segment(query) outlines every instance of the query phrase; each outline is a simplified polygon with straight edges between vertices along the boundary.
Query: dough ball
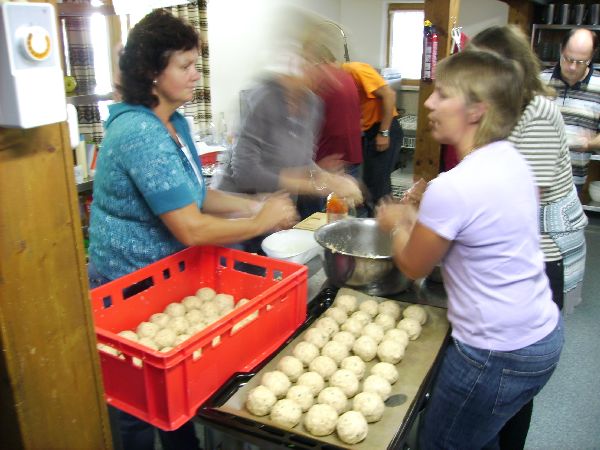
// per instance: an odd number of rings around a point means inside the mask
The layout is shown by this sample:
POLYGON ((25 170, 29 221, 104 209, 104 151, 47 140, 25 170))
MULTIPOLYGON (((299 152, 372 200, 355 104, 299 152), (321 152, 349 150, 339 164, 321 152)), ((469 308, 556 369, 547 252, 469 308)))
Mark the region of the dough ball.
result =
POLYGON ((334 360, 336 364, 340 364, 343 359, 349 355, 349 351, 347 347, 343 344, 335 341, 330 341, 322 348, 321 353, 323 356, 327 356, 334 360))
POLYGON ((359 356, 363 361, 367 362, 372 360, 376 356, 377 352, 377 343, 372 337, 368 336, 360 336, 355 342, 352 349, 355 355, 359 356))
POLYGON ((174 346, 177 346, 189 339, 192 336, 190 335, 185 333, 183 334, 177 335, 174 342, 174 346))
POLYGON ((231 307, 226 307, 220 310, 220 312, 219 317, 223 317, 227 315, 233 311, 235 309, 231 307))
POLYGON ((416 340, 420 336, 422 328, 420 323, 417 319, 411 318, 404 318, 398 323, 397 328, 406 331, 410 340, 416 340))
POLYGON ((375 317, 379 312, 378 303, 376 300, 371 299, 367 299, 360 303, 359 308, 359 310, 364 312, 368 314, 371 318, 375 317))
POLYGON ((353 410, 360 412, 364 417, 368 423, 371 423, 379 421, 384 413, 385 407, 383 400, 377 393, 371 392, 361 392, 354 397, 353 402, 353 410))
POLYGON ((409 341, 408 333, 404 329, 394 328, 385 332, 384 340, 393 340, 397 342, 405 347, 408 345, 409 341))
POLYGON ((196 297, 198 297, 202 302, 211 300, 215 297, 216 293, 212 288, 208 287, 204 287, 199 289, 196 293, 196 297))
POLYGON ((332 406, 325 404, 316 404, 311 407, 306 414, 304 421, 304 425, 310 434, 317 436, 325 436, 331 434, 335 429, 338 419, 338 415, 336 411, 332 406))
POLYGON ((309 370, 318 373, 322 376, 324 380, 328 380, 333 373, 339 368, 335 360, 328 356, 319 356, 313 359, 309 365, 309 370))
POLYGON ((375 323, 369 323, 361 330, 361 334, 372 337, 378 344, 383 340, 384 336, 384 329, 379 325, 375 323))
POLYGON ((332 340, 332 341, 339 342, 343 344, 350 350, 351 350, 356 338, 351 332, 347 331, 341 331, 333 335, 332 340))
POLYGON ((322 389, 324 388, 325 384, 323 377, 319 373, 310 371, 302 374, 298 379, 297 384, 300 385, 304 385, 310 388, 313 396, 317 396, 322 389))
POLYGON ((234 308, 238 308, 250 302, 250 300, 246 298, 242 298, 235 304, 234 308))
POLYGON ((158 325, 150 322, 141 322, 136 329, 137 334, 140 339, 145 337, 150 338, 156 335, 159 329, 158 325))
POLYGON ((175 340, 177 336, 173 330, 169 328, 165 328, 158 331, 154 337, 154 340, 158 347, 162 349, 164 347, 173 347, 175 343, 175 340))
POLYGON ((320 328, 313 327, 313 328, 308 329, 304 335, 304 341, 314 344, 317 348, 321 349, 329 340, 329 336, 328 332, 320 328))
POLYGON ((282 372, 288 377, 290 381, 295 382, 298 378, 304 371, 303 363, 297 358, 292 356, 285 356, 281 358, 277 365, 277 369, 282 372))
POLYGON ((339 331, 339 326, 337 322, 333 319, 329 317, 322 317, 316 321, 315 326, 317 328, 324 330, 328 335, 330 337, 339 331))
POLYGON ((198 310, 194 309, 189 311, 184 316, 190 326, 191 325, 204 322, 203 321, 203 316, 201 312, 198 310))
POLYGON ((234 308, 234 298, 232 295, 220 293, 213 298, 212 302, 216 304, 220 312, 222 312, 226 310, 230 310, 234 308))
POLYGON ((165 308, 164 313, 165 313, 174 318, 175 317, 182 317, 186 314, 186 310, 185 306, 180 303, 173 302, 175 303, 171 303, 165 308))
POLYGON ((304 413, 313 405, 314 401, 314 397, 311 388, 305 385, 294 385, 287 391, 286 398, 287 398, 296 402, 301 408, 304 413))
POLYGON ((355 374, 358 380, 361 380, 363 377, 366 369, 366 365, 362 359, 358 356, 348 356, 342 360, 340 368, 349 370, 355 374))
POLYGON ((377 315, 374 322, 379 325, 383 328, 384 332, 389 330, 395 327, 396 326, 396 322, 393 317, 382 313, 377 315))
POLYGON ((343 308, 334 306, 332 307, 331 307, 326 310, 324 315, 333 319, 339 324, 337 325, 341 325, 347 320, 348 316, 346 312, 343 308))
POLYGON ((390 383, 386 379, 381 376, 377 375, 369 375, 365 380, 363 384, 363 392, 373 392, 379 395, 382 399, 384 401, 388 399, 391 393, 392 388, 390 383))
POLYGON ((187 330, 189 326, 189 324, 185 318, 186 317, 172 317, 170 321, 168 322, 167 327, 168 328, 172 330, 178 335, 187 333, 187 330))
POLYGON ((395 321, 398 321, 400 319, 402 310, 400 306, 396 301, 391 300, 387 300, 382 302, 378 306, 378 310, 380 314, 386 314, 394 318, 395 321))
POLYGON ((168 347, 164 347, 160 349, 161 354, 162 353, 166 353, 171 351, 175 347, 171 347, 167 346, 168 347))
POLYGON ((294 401, 286 398, 277 401, 271 410, 270 419, 275 423, 281 426, 292 428, 298 424, 302 415, 302 408, 294 401))
POLYGON ((357 337, 361 335, 361 331, 363 327, 363 325, 361 321, 355 318, 350 317, 341 327, 342 331, 346 331, 357 337))
POLYGON ((264 386, 260 385, 250 390, 246 402, 246 408, 253 414, 257 416, 264 416, 270 413, 272 407, 277 401, 276 395, 264 386))
POLYGON ((331 386, 322 390, 319 394, 317 400, 319 404, 327 404, 331 406, 335 409, 338 414, 341 414, 348 409, 348 400, 345 394, 340 388, 331 386))
POLYGON ((404 318, 412 318, 418 320, 421 325, 425 324, 427 320, 427 315, 426 311, 423 307, 419 305, 414 304, 409 306, 404 310, 403 315, 404 318))
POLYGON ((378 375, 386 379, 390 384, 394 384, 399 378, 399 373, 395 366, 388 362, 380 362, 371 367, 370 373, 374 375, 378 375))
POLYGON ((155 324, 160 328, 165 328, 170 320, 171 318, 168 314, 162 313, 156 313, 151 316, 149 320, 150 322, 155 324))
POLYGON ((139 339, 138 335, 134 332, 130 330, 125 330, 118 333, 118 335, 122 337, 131 341, 137 342, 139 339))
POLYGON ((365 326, 372 321, 372 317, 367 313, 363 311, 357 311, 351 315, 350 318, 355 319, 359 321, 363 327, 365 326))
POLYGON ((329 384, 331 386, 338 387, 343 391, 347 398, 351 398, 358 392, 359 388, 359 383, 358 379, 355 374, 351 371, 347 369, 339 369, 330 377, 329 384))
POLYGON ((199 309, 202 302, 198 297, 194 296, 186 296, 181 302, 181 303, 185 308, 188 312, 192 310, 199 309))
POLYGON ((293 351, 293 355, 297 358, 302 362, 304 366, 308 366, 312 360, 319 356, 319 350, 314 344, 307 342, 300 342, 294 347, 293 351))
POLYGON ((355 444, 364 440, 368 433, 368 425, 366 420, 360 412, 356 411, 348 411, 339 417, 336 427, 337 435, 344 443, 351 444, 355 444))
POLYGON ((141 337, 138 342, 140 344, 153 350, 159 350, 159 348, 152 338, 148 337, 141 337))
POLYGON ((401 361, 404 356, 405 351, 405 347, 401 344, 396 341, 392 340, 385 340, 379 344, 377 351, 377 356, 381 362, 387 362, 393 364, 397 364, 401 361))
POLYGON ((206 320, 210 319, 212 321, 218 317, 220 310, 217 304, 211 301, 203 302, 199 310, 204 318, 206 320))
POLYGON ((337 307, 341 308, 345 310, 348 315, 356 311, 358 307, 358 303, 357 298, 351 295, 343 294, 345 295, 339 295, 334 302, 333 305, 337 307))
POLYGON ((291 383, 287 376, 281 371, 276 370, 274 371, 267 372, 262 376, 261 384, 270 390, 278 399, 283 398, 286 394, 291 385, 291 383))

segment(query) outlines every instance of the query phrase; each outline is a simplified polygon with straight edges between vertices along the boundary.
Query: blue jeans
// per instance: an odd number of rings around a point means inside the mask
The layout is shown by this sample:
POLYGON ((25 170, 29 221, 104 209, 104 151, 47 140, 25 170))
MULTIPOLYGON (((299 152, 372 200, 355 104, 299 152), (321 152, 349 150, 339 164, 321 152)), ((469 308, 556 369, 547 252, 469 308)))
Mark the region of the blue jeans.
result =
POLYGON ((484 350, 472 347, 454 339, 447 349, 434 385, 431 399, 425 411, 419 438, 420 450, 439 449, 458 449, 463 450, 488 448, 499 449, 498 434, 504 424, 538 393, 550 378, 558 362, 564 340, 563 322, 560 317, 557 327, 545 337, 533 344, 524 348, 508 352, 484 350))

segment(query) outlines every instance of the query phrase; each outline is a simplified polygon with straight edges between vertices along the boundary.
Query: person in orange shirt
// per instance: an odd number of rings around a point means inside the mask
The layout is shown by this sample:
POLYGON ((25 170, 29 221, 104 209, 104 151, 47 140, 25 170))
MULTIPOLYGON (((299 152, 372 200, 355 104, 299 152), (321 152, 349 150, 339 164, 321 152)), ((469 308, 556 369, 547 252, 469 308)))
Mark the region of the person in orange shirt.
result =
POLYGON ((403 137, 402 129, 396 118, 398 114, 395 106, 396 102, 396 93, 377 72, 373 67, 366 63, 358 62, 343 63, 342 68, 352 76, 358 91, 361 110, 361 120, 363 156, 363 180, 369 191, 371 196, 366 203, 371 216, 374 206, 385 196, 391 194, 391 176, 403 137))

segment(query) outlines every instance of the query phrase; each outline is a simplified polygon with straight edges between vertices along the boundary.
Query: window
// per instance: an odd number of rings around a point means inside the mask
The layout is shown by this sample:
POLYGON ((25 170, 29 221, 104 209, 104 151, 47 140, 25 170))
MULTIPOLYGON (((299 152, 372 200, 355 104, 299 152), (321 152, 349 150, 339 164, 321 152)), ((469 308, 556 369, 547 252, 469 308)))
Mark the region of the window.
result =
POLYGON ((404 80, 416 80, 420 79, 421 73, 423 24, 424 20, 423 3, 390 3, 388 7, 388 66, 397 69, 404 80))

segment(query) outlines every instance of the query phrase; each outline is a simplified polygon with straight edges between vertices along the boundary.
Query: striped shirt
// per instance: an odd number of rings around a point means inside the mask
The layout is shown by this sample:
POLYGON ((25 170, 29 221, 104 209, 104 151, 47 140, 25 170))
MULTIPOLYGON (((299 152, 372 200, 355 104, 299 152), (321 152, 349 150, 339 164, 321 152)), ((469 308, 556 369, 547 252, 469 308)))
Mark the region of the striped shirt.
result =
MULTIPOLYGON (((557 106, 549 99, 538 95, 529 103, 511 134, 509 139, 528 162, 534 175, 536 185, 540 190, 540 203, 542 207, 558 200, 568 195, 572 189, 573 181, 569 152, 563 119, 557 106)), ((562 258, 559 248, 548 234, 541 232, 541 247, 546 261, 558 260, 562 258)))

